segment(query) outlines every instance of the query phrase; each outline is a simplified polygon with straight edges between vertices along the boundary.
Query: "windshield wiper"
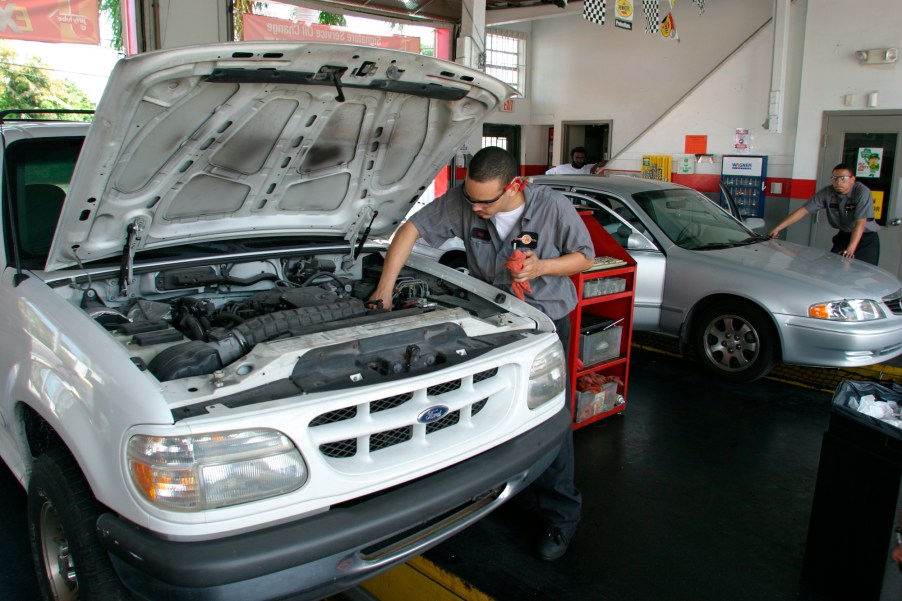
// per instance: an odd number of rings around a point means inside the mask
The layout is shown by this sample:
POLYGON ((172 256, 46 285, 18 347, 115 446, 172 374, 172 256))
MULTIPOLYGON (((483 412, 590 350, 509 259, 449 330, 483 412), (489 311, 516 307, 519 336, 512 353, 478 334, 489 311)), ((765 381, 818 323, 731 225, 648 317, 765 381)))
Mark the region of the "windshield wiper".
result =
POLYGON ((715 250, 720 249, 731 248, 744 244, 740 242, 735 243, 731 242, 719 242, 717 243, 707 243, 693 248, 690 250, 715 250))

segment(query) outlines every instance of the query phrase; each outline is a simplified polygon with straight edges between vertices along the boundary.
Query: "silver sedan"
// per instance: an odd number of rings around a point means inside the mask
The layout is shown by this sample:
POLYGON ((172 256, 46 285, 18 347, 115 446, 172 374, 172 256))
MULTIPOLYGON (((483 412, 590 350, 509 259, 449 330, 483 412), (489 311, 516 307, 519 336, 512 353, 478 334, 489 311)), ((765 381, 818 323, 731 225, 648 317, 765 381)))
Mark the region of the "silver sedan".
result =
POLYGON ((767 238, 751 228, 763 226, 763 220, 743 223, 729 198, 726 210, 698 191, 672 183, 621 176, 538 176, 531 183, 560 189, 578 206, 591 210, 603 228, 638 262, 633 328, 678 337, 683 353, 692 352, 709 371, 736 381, 751 381, 764 376, 776 362, 835 367, 862 366, 882 362, 902 354, 902 282, 885 270, 819 249, 767 238))

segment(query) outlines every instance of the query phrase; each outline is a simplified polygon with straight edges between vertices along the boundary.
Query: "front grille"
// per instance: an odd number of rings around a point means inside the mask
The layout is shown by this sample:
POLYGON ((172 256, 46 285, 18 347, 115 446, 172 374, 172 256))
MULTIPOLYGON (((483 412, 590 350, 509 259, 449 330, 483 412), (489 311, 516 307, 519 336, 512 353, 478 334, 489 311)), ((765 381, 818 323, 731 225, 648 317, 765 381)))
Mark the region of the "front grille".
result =
POLYGON ((499 368, 494 368, 473 375, 436 384, 423 389, 392 396, 374 399, 320 414, 309 422, 309 426, 316 429, 320 452, 326 457, 333 459, 349 459, 361 454, 371 454, 412 441, 416 436, 423 437, 453 428, 464 422, 471 423, 474 417, 485 409, 491 401, 491 394, 510 390, 510 383, 499 378, 499 368), (424 409, 437 405, 453 406, 454 410, 433 422, 422 424, 417 421, 424 409), (375 413, 391 422, 392 427, 371 433, 375 413), (451 393, 457 393, 446 401, 439 398, 451 393), (421 402, 410 403, 416 399, 421 402))
POLYGON ((893 294, 885 297, 881 300, 889 307, 892 312, 897 315, 902 315, 902 289, 893 294))

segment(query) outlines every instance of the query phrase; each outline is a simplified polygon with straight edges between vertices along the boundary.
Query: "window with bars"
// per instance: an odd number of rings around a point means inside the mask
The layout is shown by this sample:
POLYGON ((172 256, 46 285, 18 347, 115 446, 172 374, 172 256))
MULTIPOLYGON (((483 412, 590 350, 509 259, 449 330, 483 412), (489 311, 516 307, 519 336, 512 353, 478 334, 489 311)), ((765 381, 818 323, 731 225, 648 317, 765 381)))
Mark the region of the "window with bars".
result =
POLYGON ((500 147, 506 150, 508 149, 508 138, 502 137, 483 136, 481 140, 482 140, 482 148, 490 146, 495 146, 500 147))
POLYGON ((526 34, 521 32, 501 30, 490 30, 486 36, 486 73, 495 77, 507 83, 516 89, 519 97, 525 96, 525 84, 526 34))

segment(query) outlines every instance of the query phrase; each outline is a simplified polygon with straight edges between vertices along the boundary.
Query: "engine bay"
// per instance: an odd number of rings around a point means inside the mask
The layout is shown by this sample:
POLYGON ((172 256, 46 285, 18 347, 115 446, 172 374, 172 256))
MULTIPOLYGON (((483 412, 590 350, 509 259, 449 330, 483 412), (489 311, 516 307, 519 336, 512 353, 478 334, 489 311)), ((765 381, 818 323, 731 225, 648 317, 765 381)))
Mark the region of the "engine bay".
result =
POLYGON ((536 325, 531 319, 519 318, 481 296, 435 276, 405 267, 398 279, 390 311, 369 301, 381 273, 382 256, 372 252, 349 264, 341 254, 295 255, 137 271, 125 298, 116 278, 94 280, 86 287, 71 286, 72 300, 106 329, 127 349, 133 362, 163 383, 189 378, 222 379, 224 372, 232 369, 259 346, 308 337, 307 354, 293 348, 297 362, 291 373, 292 390, 271 393, 277 397, 291 393, 327 390, 352 385, 357 380, 389 379, 462 361, 522 336, 536 325))

